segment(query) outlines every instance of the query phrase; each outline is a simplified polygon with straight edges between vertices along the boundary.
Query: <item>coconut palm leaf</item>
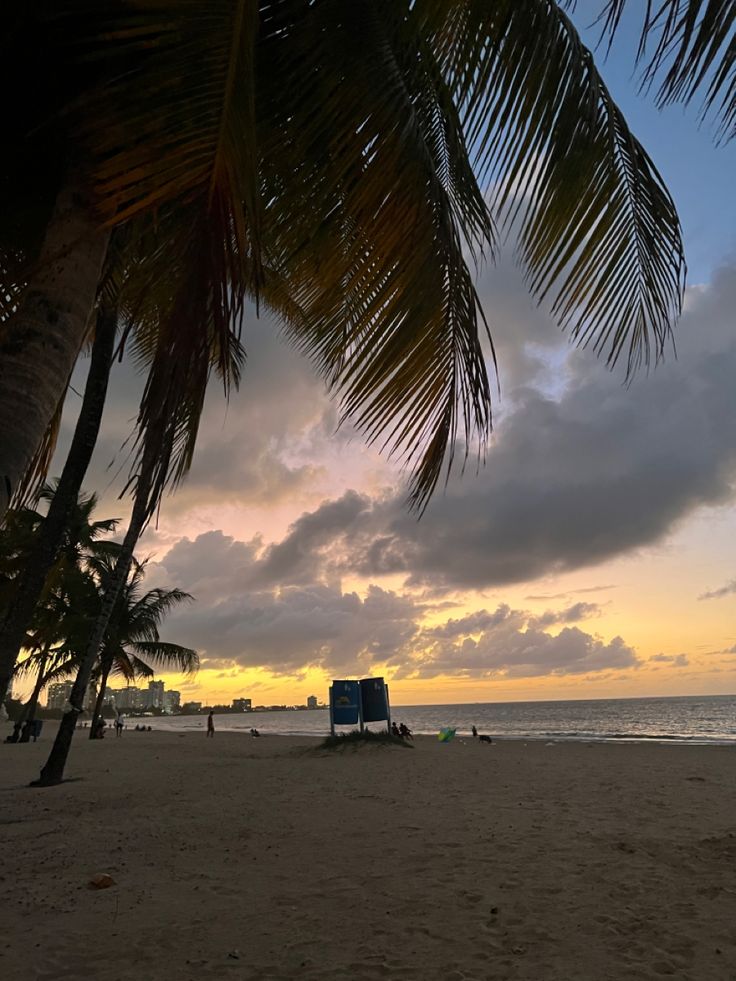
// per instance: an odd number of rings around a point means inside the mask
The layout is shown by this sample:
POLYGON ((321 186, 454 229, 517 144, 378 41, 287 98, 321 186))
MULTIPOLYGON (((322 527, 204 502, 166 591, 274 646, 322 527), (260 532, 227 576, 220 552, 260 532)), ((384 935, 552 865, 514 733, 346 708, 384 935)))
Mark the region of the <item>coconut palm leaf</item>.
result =
POLYGON ((481 341, 485 326, 463 249, 493 251, 494 226, 471 169, 457 111, 428 43, 412 30, 405 4, 355 2, 348 5, 327 0, 309 7, 294 2, 278 5, 261 36, 263 60, 276 84, 263 77, 264 96, 259 101, 268 206, 265 213, 269 264, 281 273, 303 317, 284 323, 288 336, 313 360, 343 401, 343 410, 368 437, 397 452, 414 470, 411 500, 421 508, 438 480, 447 452, 459 435, 467 446, 475 437, 482 445, 491 426, 490 391, 481 341))
MULTIPOLYGON (((637 60, 644 65, 643 85, 647 87, 657 84, 656 101, 660 107, 677 102, 688 103, 704 89, 701 117, 713 114, 717 121, 720 139, 726 142, 736 136, 736 3, 732 0, 648 0, 642 7, 644 15, 637 60), (654 39, 654 49, 650 55, 647 50, 648 42, 654 39)), ((601 15, 604 31, 612 39, 619 25, 628 0, 608 0, 601 15)))
POLYGON ((195 674, 199 667, 199 658, 196 651, 176 644, 159 641, 140 641, 131 643, 129 649, 129 656, 132 663, 140 668, 144 664, 149 675, 156 674, 156 670, 179 671, 187 675, 195 674))
MULTIPOLYGON (((76 671, 78 663, 77 657, 64 652, 61 647, 57 651, 51 651, 52 660, 47 666, 44 672, 44 686, 53 682, 70 678, 76 671)), ((40 657, 37 653, 18 662, 15 669, 15 676, 24 677, 39 670, 40 657)))
MULTIPOLYGON (((106 633, 102 653, 102 665, 109 661, 120 672, 131 678, 142 672, 148 676, 153 674, 155 668, 183 671, 188 674, 196 672, 199 665, 198 655, 194 650, 161 640, 159 630, 162 622, 176 607, 193 601, 193 597, 182 590, 156 588, 143 592, 146 563, 134 560, 131 571, 114 607, 106 633)), ((115 563, 96 556, 91 565, 102 589, 113 574, 115 563)), ((98 595, 95 603, 87 609, 88 629, 96 617, 100 603, 98 595)))
POLYGON ((567 15, 553 0, 500 0, 490 5, 478 0, 452 5, 452 15, 440 0, 419 0, 416 10, 434 26, 438 53, 460 106, 479 176, 488 183, 491 203, 518 235, 518 251, 531 290, 541 300, 549 299, 553 315, 580 343, 590 344, 613 365, 623 356, 629 372, 661 355, 680 310, 685 271, 680 226, 675 207, 651 159, 631 133, 567 15))

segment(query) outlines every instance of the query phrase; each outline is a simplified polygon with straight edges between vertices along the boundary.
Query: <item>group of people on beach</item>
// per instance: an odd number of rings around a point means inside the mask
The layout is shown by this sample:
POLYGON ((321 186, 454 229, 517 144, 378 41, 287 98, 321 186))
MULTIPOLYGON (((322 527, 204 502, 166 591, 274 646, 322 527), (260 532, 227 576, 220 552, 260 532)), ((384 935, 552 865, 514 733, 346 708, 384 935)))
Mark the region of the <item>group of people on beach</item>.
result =
POLYGON ((391 723, 391 734, 396 737, 401 739, 413 741, 413 735, 411 730, 403 722, 397 725, 396 721, 391 723))
MULTIPOLYGON (((214 712, 212 709, 207 716, 207 729, 206 734, 208 738, 213 737, 215 732, 214 719, 214 712)), ((255 738, 260 737, 260 733, 257 728, 252 728, 249 730, 251 736, 255 738)))
MULTIPOLYGON (((93 724, 93 739, 103 739, 107 728, 107 723, 101 715, 93 724)), ((120 738, 125 728, 125 715, 119 711, 115 718, 113 725, 115 732, 116 738, 120 738)), ((151 732, 152 728, 150 725, 136 724, 133 731, 140 732, 151 732)))

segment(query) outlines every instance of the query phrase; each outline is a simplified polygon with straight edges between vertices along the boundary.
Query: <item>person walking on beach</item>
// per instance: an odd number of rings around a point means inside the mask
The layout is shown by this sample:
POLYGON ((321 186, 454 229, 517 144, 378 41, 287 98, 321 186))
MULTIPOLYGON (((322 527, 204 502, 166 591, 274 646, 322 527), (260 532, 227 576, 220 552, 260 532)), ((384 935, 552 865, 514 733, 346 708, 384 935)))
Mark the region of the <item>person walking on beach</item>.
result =
POLYGON ((213 737, 215 731, 213 713, 212 709, 209 713, 207 721, 207 737, 213 737))
POLYGON ((124 717, 122 713, 118 713, 115 724, 116 734, 116 738, 120 738, 124 727, 124 717))

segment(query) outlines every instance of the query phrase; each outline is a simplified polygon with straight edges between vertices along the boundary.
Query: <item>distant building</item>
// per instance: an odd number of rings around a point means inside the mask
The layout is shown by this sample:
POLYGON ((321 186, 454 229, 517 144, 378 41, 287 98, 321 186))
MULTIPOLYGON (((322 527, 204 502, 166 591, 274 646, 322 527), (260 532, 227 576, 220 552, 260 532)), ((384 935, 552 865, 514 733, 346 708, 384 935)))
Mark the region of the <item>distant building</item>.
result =
POLYGON ((179 711, 180 707, 180 702, 181 696, 179 691, 175 690, 164 691, 162 709, 168 714, 172 714, 179 711))
POLYGON ((238 698, 232 700, 232 708, 234 711, 247 712, 251 711, 252 707, 252 702, 250 698, 238 698))
POLYGON ((146 696, 145 707, 157 709, 164 709, 164 690, 165 686, 163 681, 151 681, 148 685, 148 689, 146 696))
POLYGON ((112 691, 112 694, 116 710, 138 710, 144 708, 144 697, 147 693, 137 687, 129 686, 125 688, 112 691))
POLYGON ((307 698, 307 709, 317 709, 318 705, 318 701, 317 697, 312 695, 307 698))
POLYGON ((183 704, 182 709, 183 714, 195 714, 201 711, 203 702, 199 701, 190 701, 183 704))
POLYGON ((50 709, 64 709, 67 703, 73 687, 73 683, 70 681, 66 682, 60 682, 49 685, 47 695, 46 707, 50 709))

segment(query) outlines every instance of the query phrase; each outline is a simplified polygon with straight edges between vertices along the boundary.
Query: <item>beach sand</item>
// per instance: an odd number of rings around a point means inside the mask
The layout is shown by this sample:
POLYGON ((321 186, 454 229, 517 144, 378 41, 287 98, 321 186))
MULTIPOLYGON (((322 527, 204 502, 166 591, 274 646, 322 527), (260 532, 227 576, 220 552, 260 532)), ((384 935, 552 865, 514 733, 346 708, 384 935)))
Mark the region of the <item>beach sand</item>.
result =
POLYGON ((584 981, 674 978, 707 981, 736 980, 736 748, 722 747, 495 742, 492 746, 457 739, 448 745, 422 737, 411 751, 395 748, 318 755, 311 740, 282 737, 145 733, 90 742, 77 732, 66 785, 46 790, 28 789, 50 747, 48 727, 38 745, 0 747, 1 922, 0 977, 5 981, 235 981, 365 979, 584 981), (90 890, 87 883, 95 873, 109 873, 116 882, 110 889, 90 890))

